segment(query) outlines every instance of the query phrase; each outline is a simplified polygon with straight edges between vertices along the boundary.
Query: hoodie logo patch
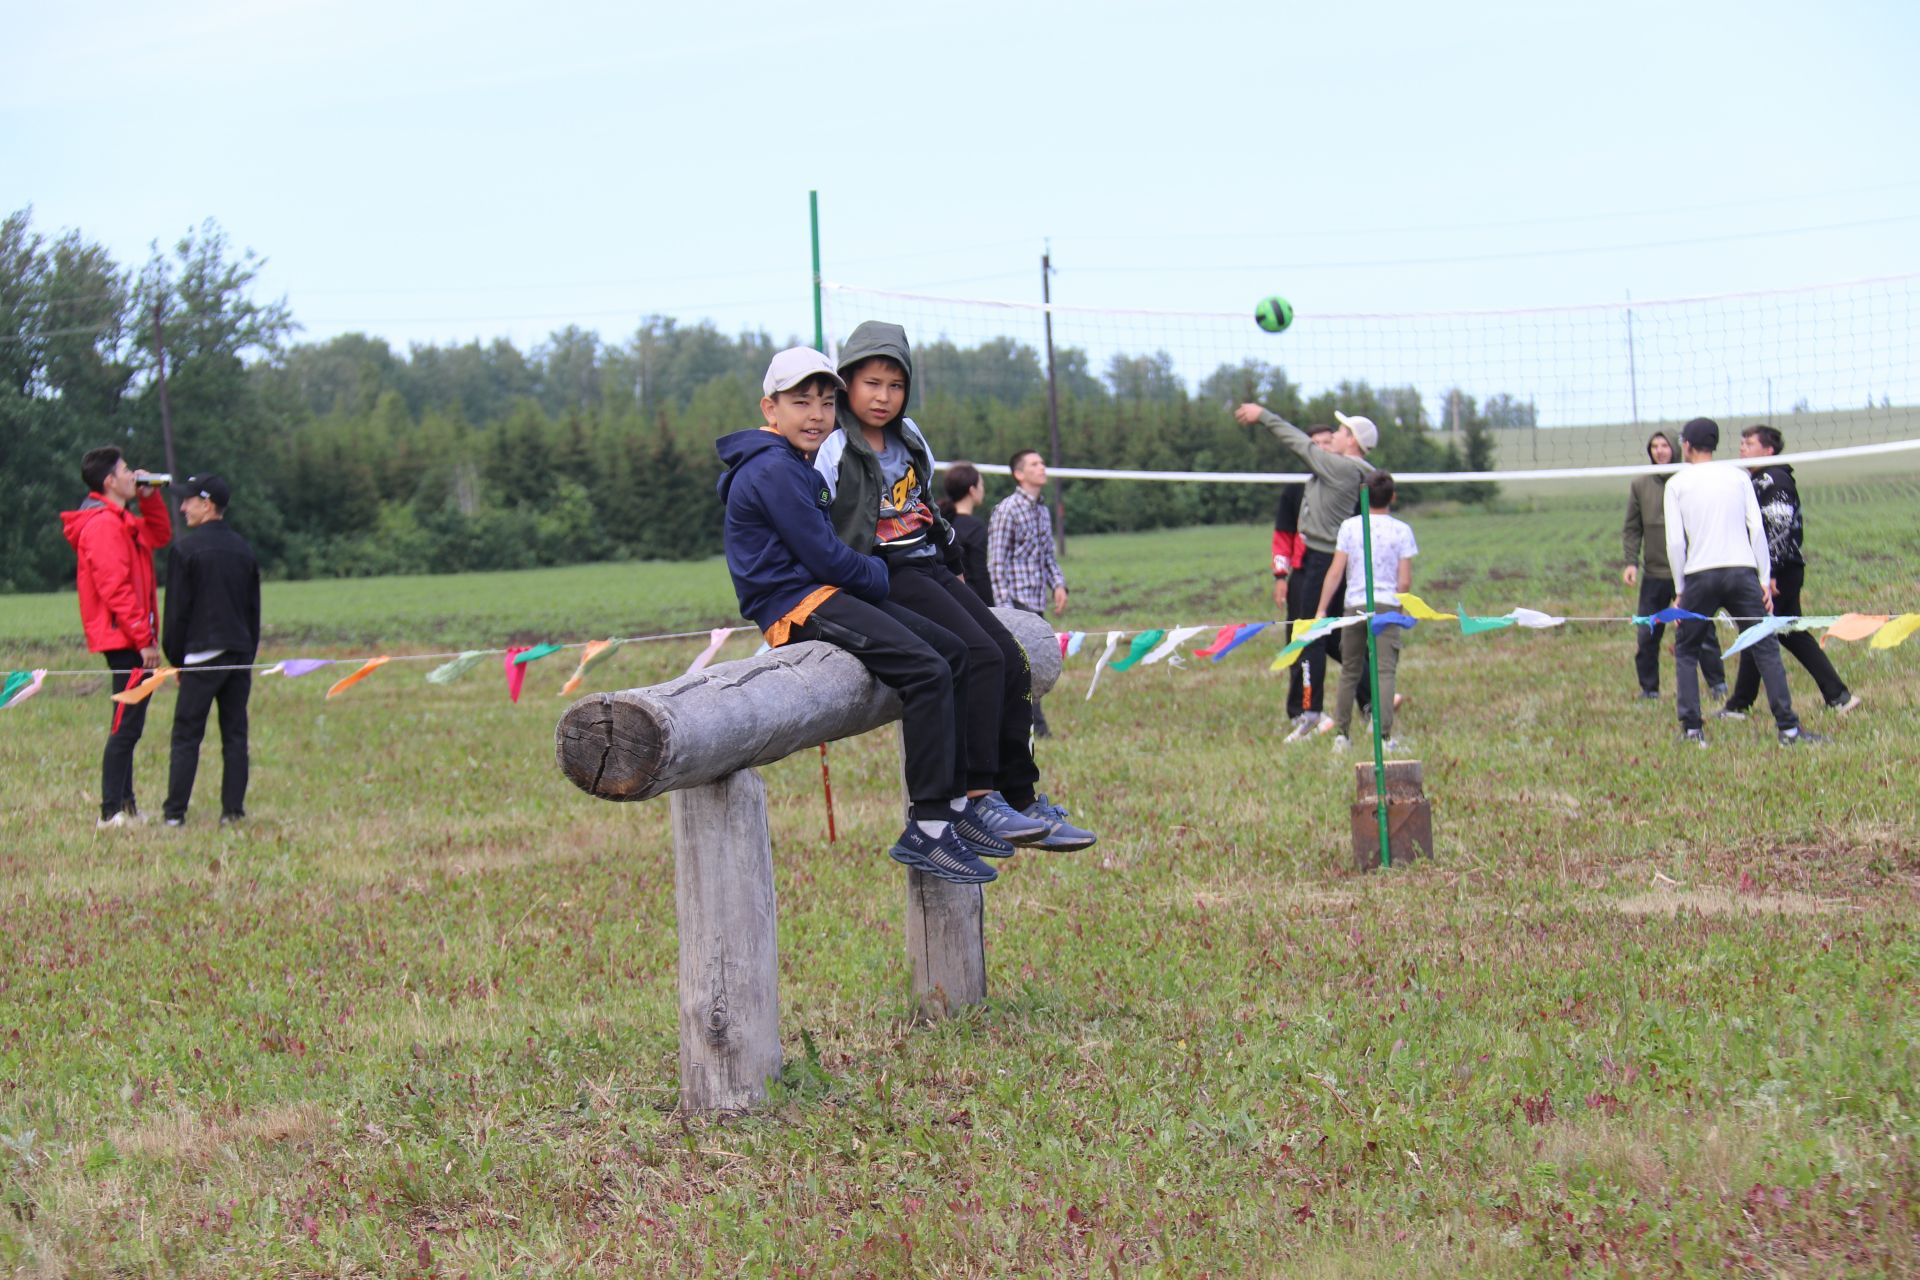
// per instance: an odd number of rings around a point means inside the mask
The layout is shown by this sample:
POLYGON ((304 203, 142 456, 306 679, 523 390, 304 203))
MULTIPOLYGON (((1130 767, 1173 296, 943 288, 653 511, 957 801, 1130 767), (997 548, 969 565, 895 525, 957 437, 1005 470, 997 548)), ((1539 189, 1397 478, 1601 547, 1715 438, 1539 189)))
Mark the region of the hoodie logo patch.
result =
POLYGON ((824 486, 820 491, 817 498, 817 507, 826 508, 831 505, 831 494, 824 486))

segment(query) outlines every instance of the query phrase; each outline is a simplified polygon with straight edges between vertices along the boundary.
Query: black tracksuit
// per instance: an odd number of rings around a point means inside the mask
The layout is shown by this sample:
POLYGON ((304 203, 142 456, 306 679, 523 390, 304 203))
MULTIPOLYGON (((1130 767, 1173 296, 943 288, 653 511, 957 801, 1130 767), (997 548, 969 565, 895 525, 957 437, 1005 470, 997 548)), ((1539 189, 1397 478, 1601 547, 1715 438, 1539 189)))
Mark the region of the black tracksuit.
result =
POLYGON ((169 663, 179 669, 179 689, 172 734, 169 785, 163 811, 168 819, 185 819, 196 775, 200 749, 209 712, 217 702, 223 754, 221 813, 231 818, 243 815, 249 776, 248 715, 252 663, 258 650, 260 631, 260 571, 250 544, 223 519, 208 521, 174 545, 170 551, 161 645, 169 663), (188 654, 215 654, 195 665, 186 664, 188 654), (195 670, 195 666, 226 669, 195 670))

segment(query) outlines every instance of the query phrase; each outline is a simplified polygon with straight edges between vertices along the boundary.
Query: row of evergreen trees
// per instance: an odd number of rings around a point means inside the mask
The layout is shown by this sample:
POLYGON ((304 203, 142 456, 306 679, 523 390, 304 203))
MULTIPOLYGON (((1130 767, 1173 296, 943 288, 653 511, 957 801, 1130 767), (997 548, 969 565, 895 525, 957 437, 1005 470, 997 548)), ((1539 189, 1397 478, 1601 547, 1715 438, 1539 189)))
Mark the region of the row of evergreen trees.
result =
MULTIPOLYGON (((526 353, 505 341, 394 351, 382 340, 357 334, 300 344, 287 305, 251 296, 260 260, 235 252, 211 222, 132 272, 74 231, 49 241, 22 210, 0 224, 0 473, 16 502, 0 530, 0 591, 46 590, 73 580, 72 556, 59 533, 57 512, 81 497, 77 460, 86 447, 115 442, 139 465, 162 466, 158 373, 162 351, 180 469, 221 471, 235 488, 232 517, 254 542, 269 575, 294 578, 515 568, 599 560, 701 557, 720 550, 715 437, 756 422, 761 371, 779 344, 763 331, 737 335, 651 316, 620 344, 571 326, 526 353)), ((1224 367, 1189 389, 1164 353, 1116 357, 1095 377, 1082 350, 1058 352, 1063 463, 1123 469, 1284 470, 1292 464, 1266 432, 1239 427, 1226 410, 1250 397, 1299 422, 1330 420, 1333 408, 1370 415, 1383 429, 1377 463, 1398 470, 1485 469, 1493 460, 1487 420, 1465 396, 1447 414, 1466 426, 1464 452, 1433 429, 1417 392, 1348 382, 1308 398, 1280 369, 1257 362, 1224 367)), ((939 340, 918 346, 914 412, 944 458, 1004 462, 1015 450, 1047 444, 1045 374, 1033 349, 1004 339, 965 348, 939 340)), ((1066 487, 1067 524, 1078 533, 1266 518, 1275 496, 1269 487, 1082 481, 1066 487)), ((1484 499, 1484 486, 1456 485, 1449 497, 1484 499)))

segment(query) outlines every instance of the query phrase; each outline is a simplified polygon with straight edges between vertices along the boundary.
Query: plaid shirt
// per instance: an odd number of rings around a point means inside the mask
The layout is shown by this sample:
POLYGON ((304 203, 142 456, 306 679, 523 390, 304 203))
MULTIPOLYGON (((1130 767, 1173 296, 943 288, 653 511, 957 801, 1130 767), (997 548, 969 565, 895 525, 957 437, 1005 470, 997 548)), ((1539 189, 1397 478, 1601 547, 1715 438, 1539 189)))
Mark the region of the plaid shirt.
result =
POLYGON ((1052 587, 1065 587, 1065 579, 1055 555, 1050 516, 1044 504, 1018 489, 994 508, 989 527, 988 550, 989 574, 996 600, 1038 612, 1049 606, 1052 587))

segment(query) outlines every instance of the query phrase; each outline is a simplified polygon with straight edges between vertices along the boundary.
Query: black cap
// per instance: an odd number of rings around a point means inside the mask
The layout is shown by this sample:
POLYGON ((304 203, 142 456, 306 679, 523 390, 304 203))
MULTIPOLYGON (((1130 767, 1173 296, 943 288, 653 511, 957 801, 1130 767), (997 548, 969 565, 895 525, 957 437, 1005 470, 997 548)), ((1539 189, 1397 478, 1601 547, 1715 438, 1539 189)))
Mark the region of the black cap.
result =
POLYGON ((1682 430, 1682 440, 1686 445, 1705 452, 1711 452, 1717 449, 1720 434, 1718 424, 1712 419, 1701 417, 1687 422, 1682 430))
POLYGON ((227 482, 216 474, 205 473, 189 476, 182 486, 180 492, 180 497, 198 496, 212 501, 223 512, 230 503, 230 490, 227 482))

